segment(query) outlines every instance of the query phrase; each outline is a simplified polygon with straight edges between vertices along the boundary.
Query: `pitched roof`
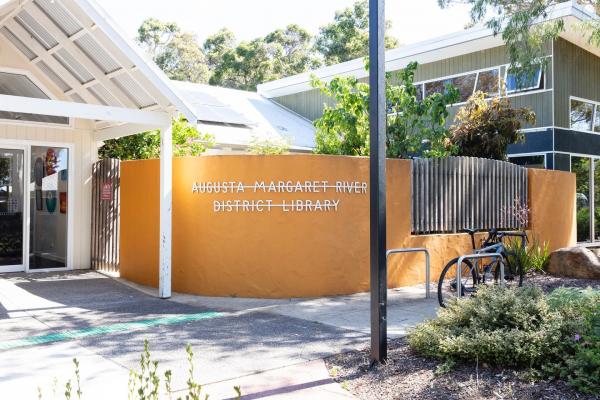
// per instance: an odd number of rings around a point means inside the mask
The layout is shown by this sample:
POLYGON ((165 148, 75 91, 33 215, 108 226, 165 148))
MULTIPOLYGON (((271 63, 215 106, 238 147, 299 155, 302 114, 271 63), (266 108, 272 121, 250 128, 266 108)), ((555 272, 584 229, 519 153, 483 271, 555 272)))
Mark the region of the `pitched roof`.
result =
POLYGON ((27 59, 37 72, 45 76, 70 101, 135 109, 172 111, 177 110, 191 120, 197 119, 190 106, 174 91, 165 75, 136 45, 120 32, 113 20, 92 0, 11 0, 0 2, 0 37, 10 43, 27 59))
MULTIPOLYGON (((417 43, 386 51, 386 71, 394 71, 404 68, 412 61, 416 61, 420 64, 429 63, 503 45, 504 43, 500 35, 495 35, 491 29, 480 26, 453 33, 417 43)), ((363 58, 359 58, 345 62, 258 85, 258 92, 268 98, 279 97, 311 90, 311 77, 314 76, 321 80, 327 81, 336 76, 354 76, 358 78, 363 78, 368 76, 363 58)), ((579 5, 574 1, 568 1, 552 7, 547 16, 546 21, 564 18, 569 20, 562 36, 573 41, 580 41, 582 46, 584 44, 572 28, 573 21, 584 21, 597 18, 594 13, 579 5)))
POLYGON ((201 131, 215 135, 217 144, 246 147, 254 137, 269 139, 289 139, 292 149, 307 150, 314 148, 315 142, 315 129, 311 122, 295 113, 262 96, 258 93, 186 82, 171 81, 176 90, 191 106, 195 114, 199 116, 198 124, 201 131))

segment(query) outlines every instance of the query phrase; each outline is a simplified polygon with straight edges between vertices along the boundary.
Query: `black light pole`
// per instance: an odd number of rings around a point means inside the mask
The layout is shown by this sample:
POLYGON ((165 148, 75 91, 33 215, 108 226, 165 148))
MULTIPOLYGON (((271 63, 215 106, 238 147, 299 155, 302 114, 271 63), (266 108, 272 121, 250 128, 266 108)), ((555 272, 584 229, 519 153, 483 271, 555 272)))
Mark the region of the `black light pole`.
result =
POLYGON ((386 319, 387 297, 386 235, 386 107, 385 84, 385 19, 384 14, 385 0, 369 0, 369 64, 370 100, 369 108, 370 126, 370 268, 371 290, 371 362, 385 362, 387 358, 387 323, 386 319))

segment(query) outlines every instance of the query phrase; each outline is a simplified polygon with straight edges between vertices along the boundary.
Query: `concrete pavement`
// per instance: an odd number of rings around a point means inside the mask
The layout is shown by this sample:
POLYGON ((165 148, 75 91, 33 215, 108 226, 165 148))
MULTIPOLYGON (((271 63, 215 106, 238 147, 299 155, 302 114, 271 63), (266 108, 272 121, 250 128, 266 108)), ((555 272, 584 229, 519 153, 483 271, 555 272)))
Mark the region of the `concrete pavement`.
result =
MULTIPOLYGON (((5 275, 0 277, 0 345, 33 337, 61 339, 52 343, 28 345, 0 351, 0 393, 10 393, 12 398, 37 398, 37 387, 41 386, 46 398, 51 398, 54 377, 59 379, 58 394, 64 392, 64 382, 72 376, 72 357, 80 360, 84 399, 126 398, 129 369, 137 368, 144 339, 149 340, 153 358, 160 362, 159 370, 173 370, 174 389, 183 390, 187 376, 185 344, 190 343, 194 349, 197 378, 213 398, 234 398, 233 386, 241 385, 244 398, 290 399, 295 398, 349 398, 348 394, 329 378, 322 359, 330 355, 367 346, 369 342, 368 295, 363 294, 333 298, 281 300, 217 299, 175 294, 171 302, 152 297, 152 289, 124 285, 115 280, 93 272, 56 274, 5 275), (195 320, 188 318, 200 315, 208 318, 195 320)), ((391 336, 404 334, 407 328, 435 312, 434 300, 425 301, 423 289, 390 290, 389 324, 391 336)))

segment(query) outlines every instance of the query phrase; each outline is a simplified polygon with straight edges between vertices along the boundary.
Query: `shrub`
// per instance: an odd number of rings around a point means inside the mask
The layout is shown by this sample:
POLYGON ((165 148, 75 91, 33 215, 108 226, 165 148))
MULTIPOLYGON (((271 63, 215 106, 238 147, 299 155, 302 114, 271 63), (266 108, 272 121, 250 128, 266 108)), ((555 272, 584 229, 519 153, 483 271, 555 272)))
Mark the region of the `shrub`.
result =
POLYGON ((409 343, 413 349, 424 355, 448 360, 482 362, 494 365, 521 368, 540 368, 549 363, 554 363, 562 359, 563 354, 574 354, 576 343, 571 339, 575 332, 581 332, 585 324, 584 318, 571 307, 552 310, 540 288, 531 287, 506 289, 496 286, 482 287, 478 290, 477 296, 468 300, 455 300, 445 309, 440 310, 436 319, 417 326, 409 335, 409 343))
POLYGON ((497 286, 481 286, 475 298, 455 300, 445 309, 440 309, 437 319, 419 325, 409 333, 409 345, 420 354, 448 361, 482 362, 498 366, 529 369, 534 375, 552 378, 562 378, 582 392, 600 393, 600 292, 591 289, 561 288, 546 296, 539 288, 531 287, 505 289, 497 286))
POLYGON ((507 149, 509 145, 523 140, 523 135, 520 131, 524 125, 535 125, 536 117, 534 112, 526 108, 512 108, 510 100, 504 97, 497 97, 491 100, 487 98, 485 93, 477 91, 469 99, 466 105, 459 110, 455 118, 455 123, 450 129, 452 135, 450 141, 453 146, 458 149, 458 155, 462 156, 488 158, 506 161, 507 149))

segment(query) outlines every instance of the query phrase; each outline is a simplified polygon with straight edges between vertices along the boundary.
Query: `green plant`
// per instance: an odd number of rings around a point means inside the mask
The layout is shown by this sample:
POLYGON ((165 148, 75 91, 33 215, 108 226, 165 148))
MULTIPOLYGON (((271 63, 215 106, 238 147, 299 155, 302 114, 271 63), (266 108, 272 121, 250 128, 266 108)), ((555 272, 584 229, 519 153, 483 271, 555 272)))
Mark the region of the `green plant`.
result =
MULTIPOLYGON (((108 158, 116 158, 122 160, 130 160, 160 158, 160 131, 156 130, 141 133, 116 139, 107 140, 99 150, 99 157, 103 159, 108 158)), ((200 133, 197 128, 189 123, 182 116, 172 121, 173 149, 173 153, 175 157, 191 156, 198 156, 214 145, 214 139, 212 135, 200 133)))
POLYGON ((469 99, 466 105, 460 108, 455 118, 455 124, 450 128, 451 136, 450 142, 457 150, 457 154, 461 156, 476 157, 504 160, 507 158, 507 149, 509 145, 523 140, 523 136, 520 130, 524 124, 534 125, 536 120, 535 112, 525 108, 512 108, 509 98, 503 97, 497 97, 491 100, 487 98, 485 93, 477 91, 469 99))
POLYGON ((249 148, 248 149, 249 152, 256 155, 279 155, 288 153, 291 145, 291 140, 288 138, 276 137, 278 138, 268 138, 253 136, 251 139, 249 148))
POLYGON ((547 242, 541 244, 538 240, 534 238, 529 245, 523 248, 520 239, 511 240, 506 242, 508 262, 512 265, 521 265, 525 273, 533 271, 536 272, 544 272, 549 264, 550 254, 549 246, 547 242))
POLYGON ((600 393, 600 338, 596 338, 592 343, 584 343, 579 346, 575 355, 567 359, 565 368, 561 375, 562 378, 566 379, 569 384, 578 390, 585 393, 600 393))
MULTIPOLYGON (((422 99, 413 83, 418 63, 410 63, 406 68, 396 73, 386 75, 387 127, 386 147, 388 158, 407 158, 417 155, 428 157, 443 157, 451 154, 452 148, 448 146, 449 132, 445 125, 448 115, 448 106, 457 101, 459 93, 453 86, 447 85, 443 93, 434 93, 422 99)), ((336 77, 326 84, 314 78, 312 85, 335 102, 334 106, 326 105, 322 117, 314 122, 316 129, 316 144, 315 153, 322 154, 365 156, 369 154, 369 85, 353 77, 336 77)))
MULTIPOLYGON (((149 344, 148 340, 144 340, 144 349, 140 357, 139 365, 140 371, 131 370, 129 374, 128 389, 128 400, 157 400, 162 397, 160 394, 160 387, 161 379, 158 373, 158 361, 152 360, 149 348, 149 344)), ((187 388, 187 393, 184 400, 198 400, 202 397, 202 386, 196 382, 194 375, 194 364, 193 360, 194 354, 191 345, 187 344, 186 349, 189 376, 186 382, 187 388)), ((81 389, 80 370, 80 365, 78 360, 74 357, 74 376, 76 388, 73 387, 72 378, 66 382, 64 395, 66 400, 72 399, 74 388, 78 400, 82 399, 83 393, 81 389)), ((169 399, 172 399, 173 390, 172 387, 172 374, 171 370, 164 371, 165 385, 165 391, 169 399)), ((234 386, 233 388, 236 395, 235 399, 240 400, 242 395, 240 386, 234 386)), ((56 377, 53 382, 53 391, 54 395, 59 380, 56 377)), ((42 388, 38 386, 38 398, 42 399, 42 388)), ((203 398, 208 399, 208 393, 203 398)), ((183 400, 181 396, 176 400, 183 400)))
POLYGON ((509 367, 538 369, 549 363, 555 363, 561 360, 564 354, 574 354, 574 343, 570 340, 575 332, 582 332, 586 322, 583 316, 572 307, 568 307, 552 310, 541 290, 534 287, 507 289, 496 286, 482 286, 474 298, 466 300, 455 300, 447 308, 439 310, 437 319, 419 325, 409 334, 409 343, 413 349, 426 356, 458 361, 479 362, 509 367))

